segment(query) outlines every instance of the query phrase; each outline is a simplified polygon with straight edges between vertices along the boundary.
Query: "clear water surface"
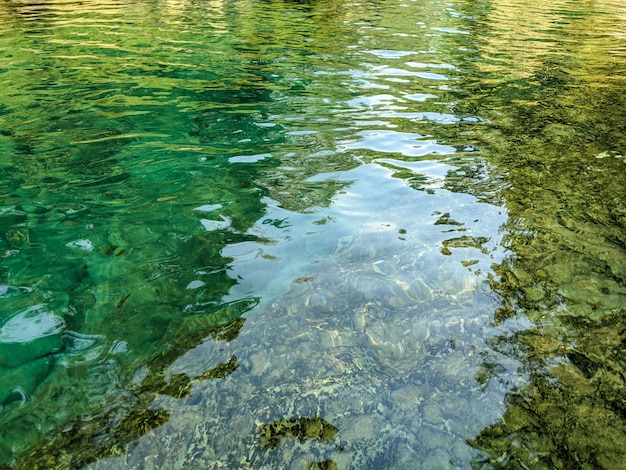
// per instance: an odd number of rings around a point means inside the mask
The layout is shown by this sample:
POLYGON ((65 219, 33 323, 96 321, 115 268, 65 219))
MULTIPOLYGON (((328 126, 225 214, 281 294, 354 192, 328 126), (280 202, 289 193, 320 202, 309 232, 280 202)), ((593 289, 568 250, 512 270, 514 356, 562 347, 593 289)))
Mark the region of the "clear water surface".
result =
POLYGON ((0 464, 17 468, 502 468, 626 468, 626 8, 621 1, 405 0, 355 1, 65 1, 0 2, 0 464))

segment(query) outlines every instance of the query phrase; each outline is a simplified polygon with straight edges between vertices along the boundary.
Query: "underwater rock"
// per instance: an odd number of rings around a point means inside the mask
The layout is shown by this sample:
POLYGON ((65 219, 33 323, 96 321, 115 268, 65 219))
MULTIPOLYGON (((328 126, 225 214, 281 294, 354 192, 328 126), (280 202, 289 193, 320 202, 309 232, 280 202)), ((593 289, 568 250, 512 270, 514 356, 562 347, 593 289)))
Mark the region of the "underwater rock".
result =
POLYGON ((54 363, 53 359, 49 357, 43 357, 36 360, 30 361, 3 373, 0 379, 0 408, 8 405, 16 401, 24 403, 29 400, 33 394, 50 373, 53 367, 54 363))

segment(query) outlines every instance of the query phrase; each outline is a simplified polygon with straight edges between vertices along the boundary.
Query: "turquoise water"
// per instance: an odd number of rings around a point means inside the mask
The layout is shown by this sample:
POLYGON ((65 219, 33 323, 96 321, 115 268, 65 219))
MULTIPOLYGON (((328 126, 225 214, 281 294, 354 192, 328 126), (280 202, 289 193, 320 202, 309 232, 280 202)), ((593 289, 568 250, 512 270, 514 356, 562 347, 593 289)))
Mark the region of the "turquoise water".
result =
POLYGON ((620 468, 625 466, 626 182, 626 8, 620 3, 473 1, 287 2, 105 2, 0 3, 0 465, 28 468, 406 468, 566 468, 620 468))

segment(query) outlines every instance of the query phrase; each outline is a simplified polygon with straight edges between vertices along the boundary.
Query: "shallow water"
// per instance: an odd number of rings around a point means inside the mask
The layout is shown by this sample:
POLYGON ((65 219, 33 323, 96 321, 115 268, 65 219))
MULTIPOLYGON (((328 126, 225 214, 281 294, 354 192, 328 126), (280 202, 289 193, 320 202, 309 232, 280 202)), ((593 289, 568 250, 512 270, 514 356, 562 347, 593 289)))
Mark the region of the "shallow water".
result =
POLYGON ((23 468, 416 468, 625 468, 626 162, 626 8, 619 2, 454 2, 389 0, 366 4, 324 0, 316 2, 161 2, 3 3, 0 7, 0 107, 0 464, 23 468))

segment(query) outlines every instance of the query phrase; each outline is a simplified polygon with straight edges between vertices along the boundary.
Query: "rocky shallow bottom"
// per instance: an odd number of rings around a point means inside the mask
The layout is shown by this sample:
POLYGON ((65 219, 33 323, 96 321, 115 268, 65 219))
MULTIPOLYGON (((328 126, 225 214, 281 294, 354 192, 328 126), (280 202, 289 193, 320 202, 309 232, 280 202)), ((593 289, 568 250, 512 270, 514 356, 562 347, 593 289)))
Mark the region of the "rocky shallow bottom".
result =
MULTIPOLYGON (((138 468, 414 468, 418 461, 421 468, 469 468, 478 453, 466 442, 502 416, 506 391, 523 380, 517 373, 517 366, 511 358, 495 357, 487 342, 497 332, 492 319, 500 300, 488 289, 486 275, 438 252, 425 253, 387 252, 383 259, 362 240, 341 240, 336 254, 313 275, 296 280, 290 292, 248 316, 237 337, 230 340, 208 339, 177 360, 169 369, 166 381, 172 382, 183 374, 191 379, 192 386, 184 399, 160 395, 149 406, 154 410, 167 410, 170 419, 126 447, 123 455, 107 458, 91 465, 91 469, 138 468), (222 377, 206 373, 226 366, 230 371, 222 377)), ((380 236, 370 229, 366 237, 380 236)))

